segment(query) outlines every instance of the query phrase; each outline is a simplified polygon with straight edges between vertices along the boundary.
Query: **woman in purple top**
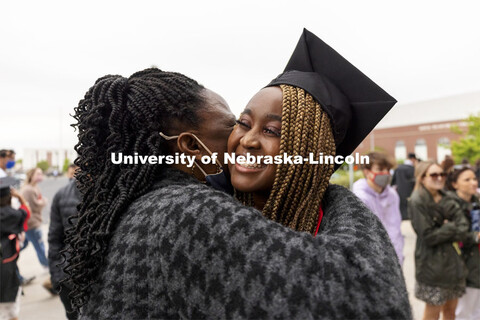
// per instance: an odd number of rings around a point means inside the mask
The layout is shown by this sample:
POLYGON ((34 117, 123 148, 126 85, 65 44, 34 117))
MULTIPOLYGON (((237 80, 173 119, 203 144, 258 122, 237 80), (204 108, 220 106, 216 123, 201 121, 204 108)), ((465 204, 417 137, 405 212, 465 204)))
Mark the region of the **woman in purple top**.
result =
POLYGON ((404 258, 403 254, 404 238, 401 232, 401 224, 402 218, 399 209, 399 197, 397 193, 389 184, 391 178, 389 171, 393 166, 385 154, 374 152, 368 154, 370 164, 366 164, 362 167, 365 179, 361 179, 354 183, 353 187, 353 191, 380 220, 385 228, 396 251, 400 264, 402 264, 404 258))

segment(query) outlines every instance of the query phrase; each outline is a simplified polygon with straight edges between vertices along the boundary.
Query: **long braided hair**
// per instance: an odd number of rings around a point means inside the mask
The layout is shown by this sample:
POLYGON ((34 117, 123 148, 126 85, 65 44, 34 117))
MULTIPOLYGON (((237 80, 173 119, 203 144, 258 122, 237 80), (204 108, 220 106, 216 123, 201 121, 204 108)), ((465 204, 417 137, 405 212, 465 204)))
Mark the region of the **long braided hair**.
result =
MULTIPOLYGON (((271 192, 262 212, 265 217, 289 227, 295 230, 314 233, 317 225, 319 208, 325 192, 328 186, 329 180, 334 171, 334 164, 312 165, 314 164, 291 165, 283 163, 277 166, 276 174, 271 192)), ((282 112, 282 125, 280 147, 280 154, 299 155, 306 159, 309 153, 313 153, 317 160, 320 154, 335 156, 336 149, 331 124, 328 116, 322 109, 319 103, 314 100, 312 96, 300 88, 288 85, 280 85, 283 93, 282 112)), ((253 205, 252 193, 238 193, 240 201, 247 205, 253 205)))
POLYGON ((160 165, 111 164, 111 153, 132 155, 136 152, 140 155, 160 155, 169 153, 167 145, 159 135, 159 131, 168 133, 176 129, 171 127, 174 120, 180 120, 193 128, 198 124, 198 112, 207 106, 203 92, 204 87, 193 80, 179 73, 166 72, 153 68, 135 73, 129 79, 116 75, 108 75, 97 80, 74 110, 77 123, 71 126, 78 128, 78 142, 75 147, 79 157, 74 161, 80 168, 76 176, 82 200, 78 207, 75 226, 67 234, 66 266, 64 270, 68 275, 67 281, 73 288, 71 294, 73 305, 77 309, 87 302, 90 288, 95 282, 117 222, 126 209, 134 200, 148 191, 163 169, 160 165))

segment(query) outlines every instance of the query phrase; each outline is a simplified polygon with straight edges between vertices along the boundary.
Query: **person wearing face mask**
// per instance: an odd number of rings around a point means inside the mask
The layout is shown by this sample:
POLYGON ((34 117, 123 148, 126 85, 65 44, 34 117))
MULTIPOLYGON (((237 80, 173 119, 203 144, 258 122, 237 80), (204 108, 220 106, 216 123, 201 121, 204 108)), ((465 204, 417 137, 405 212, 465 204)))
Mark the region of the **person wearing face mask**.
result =
POLYGON ((402 264, 404 258, 403 254, 404 238, 401 232, 401 225, 402 217, 399 208, 399 197, 397 193, 389 184, 391 179, 389 171, 393 166, 385 154, 377 152, 368 153, 369 163, 362 166, 365 179, 361 179, 355 182, 352 190, 380 220, 385 228, 396 251, 400 264, 402 264))
POLYGON ((464 240, 469 228, 468 222, 463 211, 457 201, 446 195, 443 190, 445 183, 445 173, 439 165, 432 161, 425 161, 418 164, 415 169, 416 185, 407 206, 412 225, 417 235, 415 251, 415 263, 416 273, 415 296, 426 303, 423 319, 438 319, 439 315, 443 312, 443 319, 454 319, 457 301, 465 292, 467 271, 460 248, 459 242, 464 240))
POLYGON ((468 271, 468 275, 466 281, 466 293, 459 299, 456 311, 456 319, 463 320, 469 320, 480 319, 480 240, 479 225, 480 201, 477 194, 478 182, 475 172, 471 167, 460 165, 459 167, 455 166, 453 170, 448 175, 446 184, 447 194, 458 203, 469 223, 469 230, 462 241, 462 255, 465 261, 468 271))
POLYGON ((6 177, 8 174, 7 175, 7 170, 12 169, 15 165, 15 152, 12 150, 1 149, 3 150, 0 150, 0 178, 6 177))

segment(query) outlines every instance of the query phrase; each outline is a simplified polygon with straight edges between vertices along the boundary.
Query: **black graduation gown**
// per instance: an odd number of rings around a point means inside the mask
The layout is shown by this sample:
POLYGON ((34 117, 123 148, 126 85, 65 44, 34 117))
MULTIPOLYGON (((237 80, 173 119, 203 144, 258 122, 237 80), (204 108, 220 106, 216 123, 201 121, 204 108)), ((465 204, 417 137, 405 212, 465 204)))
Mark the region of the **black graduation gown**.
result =
POLYGON ((0 207, 0 236, 2 263, 0 263, 0 302, 2 303, 15 301, 17 295, 20 282, 16 273, 16 264, 19 256, 9 262, 3 264, 4 260, 10 258, 17 253, 16 244, 17 239, 10 240, 8 237, 12 234, 17 235, 23 231, 23 224, 27 216, 27 212, 23 209, 16 210, 9 206, 0 207))

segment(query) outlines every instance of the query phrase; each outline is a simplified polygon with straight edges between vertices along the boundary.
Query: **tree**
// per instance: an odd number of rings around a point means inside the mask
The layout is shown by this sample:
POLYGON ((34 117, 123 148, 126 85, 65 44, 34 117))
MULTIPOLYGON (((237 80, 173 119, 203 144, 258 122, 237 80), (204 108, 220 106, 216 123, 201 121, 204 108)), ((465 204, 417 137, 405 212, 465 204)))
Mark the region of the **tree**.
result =
MULTIPOLYGON (((465 136, 458 141, 452 141, 452 152, 454 159, 456 163, 460 163, 462 159, 467 158, 472 165, 476 160, 480 158, 480 113, 477 115, 471 115, 467 120, 468 124, 468 128, 465 136)), ((465 133, 457 127, 453 127, 452 131, 458 134, 465 133)))
POLYGON ((70 160, 67 158, 65 158, 63 165, 62 171, 63 173, 67 172, 68 168, 70 164, 70 160))
POLYGON ((37 167, 41 169, 42 169, 43 172, 46 172, 48 170, 49 166, 48 162, 46 160, 42 160, 37 163, 37 167))

